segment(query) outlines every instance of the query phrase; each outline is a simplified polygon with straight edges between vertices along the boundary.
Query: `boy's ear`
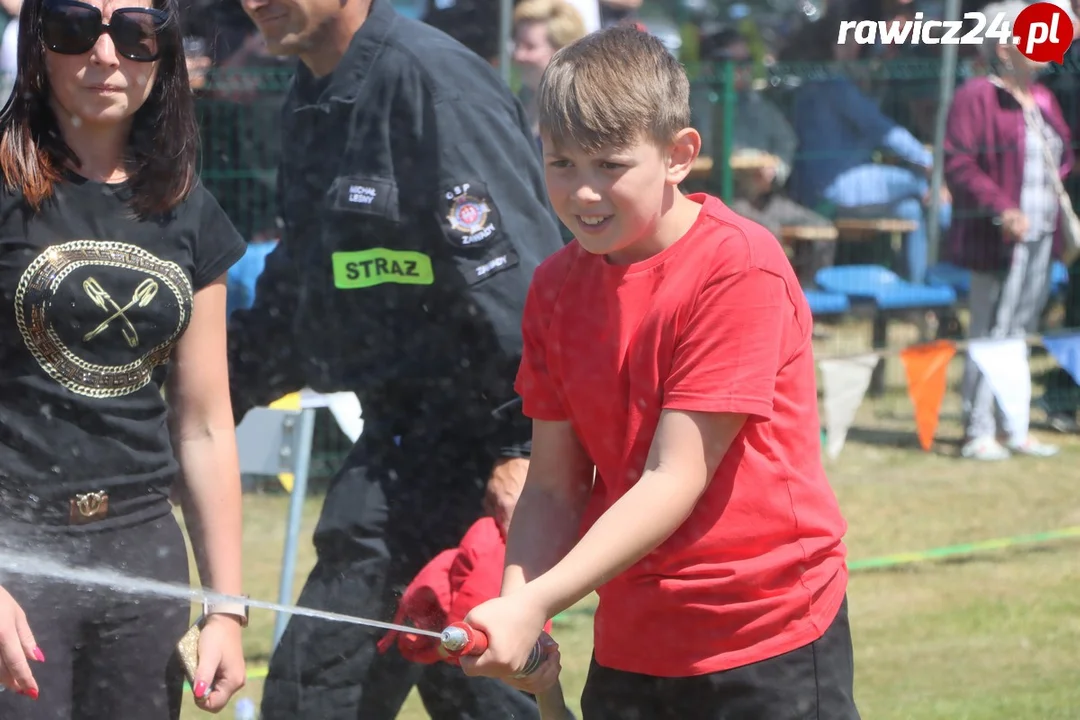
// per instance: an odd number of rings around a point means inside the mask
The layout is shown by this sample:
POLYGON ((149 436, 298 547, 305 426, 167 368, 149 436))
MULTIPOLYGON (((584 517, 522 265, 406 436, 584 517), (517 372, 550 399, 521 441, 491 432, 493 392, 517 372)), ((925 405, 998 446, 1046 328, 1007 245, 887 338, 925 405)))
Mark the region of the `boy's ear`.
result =
POLYGON ((677 133, 670 146, 668 157, 668 180, 669 184, 676 186, 682 183, 692 170, 694 163, 700 152, 702 143, 700 134, 694 128, 686 128, 677 133))

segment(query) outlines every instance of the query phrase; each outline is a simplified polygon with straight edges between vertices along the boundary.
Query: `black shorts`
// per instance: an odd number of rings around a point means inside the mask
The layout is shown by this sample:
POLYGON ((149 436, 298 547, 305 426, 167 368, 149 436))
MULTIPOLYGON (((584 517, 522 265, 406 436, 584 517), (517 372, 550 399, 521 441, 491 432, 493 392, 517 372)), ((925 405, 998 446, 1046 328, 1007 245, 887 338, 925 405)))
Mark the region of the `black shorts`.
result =
POLYGON ((835 619, 821 638, 803 647, 757 663, 700 676, 671 678, 636 674, 604 668, 593 659, 582 698, 583 720, 788 720, 860 720, 853 696, 853 650, 845 598, 835 619))

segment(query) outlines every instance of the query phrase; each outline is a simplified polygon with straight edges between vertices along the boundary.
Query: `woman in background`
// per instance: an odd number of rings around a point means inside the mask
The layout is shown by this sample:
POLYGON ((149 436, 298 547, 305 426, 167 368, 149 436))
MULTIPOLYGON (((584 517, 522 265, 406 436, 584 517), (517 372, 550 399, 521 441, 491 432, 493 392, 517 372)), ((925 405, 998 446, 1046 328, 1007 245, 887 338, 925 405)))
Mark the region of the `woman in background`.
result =
POLYGON ((513 61, 520 73, 522 87, 519 96, 524 107, 533 133, 539 146, 538 118, 535 95, 544 72, 556 51, 583 37, 588 33, 579 10, 565 0, 523 0, 515 8, 513 18, 513 61))
MULTIPOLYGON (((971 270, 969 336, 974 339, 1020 337, 1038 331, 1038 322, 1049 295, 1052 260, 1061 255, 1061 220, 1053 176, 1067 177, 1074 162, 1070 132, 1054 95, 1036 78, 1044 64, 1027 60, 1014 45, 987 43, 980 47, 989 75, 971 79, 956 91, 948 119, 945 143, 945 176, 953 195, 956 212, 949 235, 949 253, 952 263, 971 270)), ((963 387, 965 438, 961 453, 964 458, 989 461, 1008 459, 1012 453, 1045 457, 1058 453, 1058 447, 1042 443, 1022 429, 1009 428, 996 410, 993 391, 969 356, 966 363, 963 387)), ((987 18, 1003 16, 1011 25, 1027 4, 1021 0, 1009 0, 984 7, 987 18)))

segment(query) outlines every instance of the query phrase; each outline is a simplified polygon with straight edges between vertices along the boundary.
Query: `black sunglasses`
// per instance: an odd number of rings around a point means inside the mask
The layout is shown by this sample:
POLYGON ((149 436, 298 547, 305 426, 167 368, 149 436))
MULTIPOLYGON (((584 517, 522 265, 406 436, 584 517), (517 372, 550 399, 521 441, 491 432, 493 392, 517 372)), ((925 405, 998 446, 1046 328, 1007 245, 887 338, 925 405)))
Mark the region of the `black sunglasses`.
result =
POLYGON ((42 28, 42 38, 47 48, 60 54, 79 55, 90 52, 103 32, 109 34, 118 54, 133 61, 152 62, 160 57, 158 34, 167 21, 169 16, 159 9, 127 7, 114 10, 108 24, 104 22, 101 10, 91 5, 73 0, 46 0, 43 7, 42 28))

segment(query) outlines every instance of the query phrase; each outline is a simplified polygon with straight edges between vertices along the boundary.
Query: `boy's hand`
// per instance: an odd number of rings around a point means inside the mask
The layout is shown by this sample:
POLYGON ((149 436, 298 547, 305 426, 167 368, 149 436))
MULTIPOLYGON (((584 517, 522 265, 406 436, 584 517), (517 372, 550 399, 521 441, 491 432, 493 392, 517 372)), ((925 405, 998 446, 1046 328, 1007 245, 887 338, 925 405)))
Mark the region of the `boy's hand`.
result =
MULTIPOLYGON (((460 658, 461 667, 467 675, 493 677, 508 680, 525 668, 530 653, 542 633, 546 618, 543 610, 530 600, 525 593, 517 593, 509 596, 497 598, 478 605, 465 617, 464 622, 485 633, 488 639, 488 649, 478 657, 464 656, 460 658)), ((557 665, 558 659, 557 652, 554 659, 557 665)))

